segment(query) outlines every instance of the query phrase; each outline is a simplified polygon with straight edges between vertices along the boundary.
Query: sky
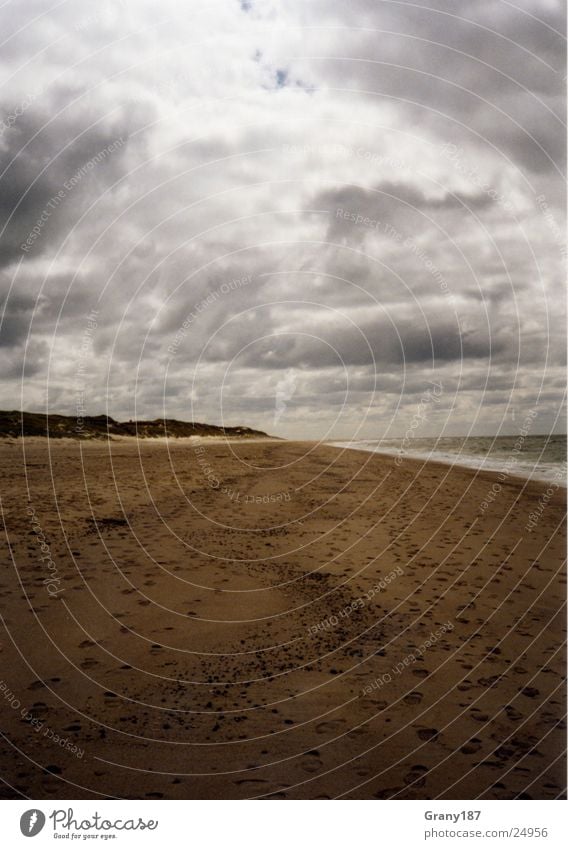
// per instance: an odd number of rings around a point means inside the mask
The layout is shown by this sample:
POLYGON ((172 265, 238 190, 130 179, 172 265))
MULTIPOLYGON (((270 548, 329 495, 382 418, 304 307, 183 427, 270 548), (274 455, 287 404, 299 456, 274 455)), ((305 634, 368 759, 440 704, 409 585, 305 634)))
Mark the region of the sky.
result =
POLYGON ((530 415, 533 433, 565 432, 563 405, 565 386, 565 4, 556 0, 263 0, 47 2, 11 0, 0 11, 0 408, 78 415, 107 413, 118 419, 164 417, 254 427, 289 438, 327 439, 395 437, 414 425, 414 436, 516 434, 530 415))

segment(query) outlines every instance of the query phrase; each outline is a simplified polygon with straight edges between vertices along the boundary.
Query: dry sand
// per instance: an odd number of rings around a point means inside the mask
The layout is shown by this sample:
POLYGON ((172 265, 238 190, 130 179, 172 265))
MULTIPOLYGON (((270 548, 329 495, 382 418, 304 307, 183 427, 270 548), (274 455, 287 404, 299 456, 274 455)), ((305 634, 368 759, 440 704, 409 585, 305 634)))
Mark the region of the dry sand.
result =
POLYGON ((392 458, 300 442, 162 443, 121 440, 114 443, 30 440, 0 443, 3 519, 6 531, 0 589, 4 627, 0 639, 0 700, 3 733, 1 770, 3 798, 204 798, 553 799, 564 795, 564 489, 556 489, 531 533, 524 526, 548 485, 508 479, 486 510, 482 505, 498 478, 488 473, 407 460, 398 468, 392 458))

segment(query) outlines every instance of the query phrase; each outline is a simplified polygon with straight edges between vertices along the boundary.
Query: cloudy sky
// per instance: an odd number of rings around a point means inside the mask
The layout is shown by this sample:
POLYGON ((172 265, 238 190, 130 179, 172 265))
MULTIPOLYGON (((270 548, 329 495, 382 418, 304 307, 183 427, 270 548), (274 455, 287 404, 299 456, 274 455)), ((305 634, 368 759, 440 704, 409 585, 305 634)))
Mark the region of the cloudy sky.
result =
POLYGON ((210 0, 100 0, 98 4, 76 0, 11 0, 0 10, 0 290, 0 408, 73 413, 83 404, 89 414, 107 412, 117 418, 168 417, 253 426, 288 437, 393 437, 405 430, 427 393, 438 393, 416 435, 517 433, 531 407, 539 410, 534 432, 564 431, 564 151, 565 25, 561 0, 210 0))

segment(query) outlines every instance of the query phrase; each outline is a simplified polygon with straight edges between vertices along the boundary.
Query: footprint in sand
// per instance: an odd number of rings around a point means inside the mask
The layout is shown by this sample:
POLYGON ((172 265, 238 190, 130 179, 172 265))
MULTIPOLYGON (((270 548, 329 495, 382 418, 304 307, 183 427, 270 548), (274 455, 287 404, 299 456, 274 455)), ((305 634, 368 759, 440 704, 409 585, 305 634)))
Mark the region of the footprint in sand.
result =
POLYGON ((314 751, 312 752, 308 752, 301 762, 301 769, 305 772, 312 774, 314 774, 320 771, 323 765, 319 757, 319 752, 314 751))
POLYGON ((321 734, 339 732, 346 723, 346 721, 342 719, 338 719, 336 720, 332 720, 319 723, 315 727, 316 733, 321 734))
POLYGON ((423 697, 422 693, 418 691, 412 691, 404 696, 403 700, 406 704, 413 705, 418 704, 422 701, 423 697))
POLYGON ((417 735, 420 740, 426 741, 430 740, 434 740, 438 738, 439 734, 438 730, 433 728, 422 728, 417 731, 417 735))
POLYGON ((425 775, 428 771, 427 767, 423 765, 413 765, 408 773, 404 776, 403 780, 406 785, 412 784, 415 787, 423 787, 426 782, 425 775))
POLYGON ((377 792, 373 794, 373 798, 385 800, 389 799, 395 796, 403 790, 403 787, 394 787, 390 788, 386 788, 377 792))
POLYGON ((527 768, 517 766, 513 768, 513 772, 521 774, 524 776, 529 776, 531 771, 527 768))
POLYGON ((485 688, 489 688, 495 683, 499 680, 500 676, 496 675, 494 676, 486 677, 482 677, 478 679, 478 683, 485 688))
POLYGON ((471 708, 471 718, 476 721, 481 722, 487 722, 489 719, 489 715, 480 711, 478 708, 471 708))
POLYGON ((472 738, 461 747, 460 751, 464 754, 470 755, 471 754, 475 754, 480 751, 482 745, 482 741, 478 738, 472 738))
POLYGON ((562 788, 558 785, 554 783, 548 782, 547 781, 544 785, 545 788, 554 791, 555 794, 558 794, 562 792, 562 788))
POLYGON ((412 673, 415 677, 422 678, 427 678, 430 674, 429 670, 423 669, 414 669, 413 671, 412 669, 412 673))
POLYGON ((540 691, 534 687, 525 687, 520 690, 521 694, 525 696, 530 698, 534 698, 540 695, 540 691))
POLYGON ((45 770, 55 775, 60 775, 62 774, 62 770, 59 766, 55 765, 49 765, 45 767, 45 770))

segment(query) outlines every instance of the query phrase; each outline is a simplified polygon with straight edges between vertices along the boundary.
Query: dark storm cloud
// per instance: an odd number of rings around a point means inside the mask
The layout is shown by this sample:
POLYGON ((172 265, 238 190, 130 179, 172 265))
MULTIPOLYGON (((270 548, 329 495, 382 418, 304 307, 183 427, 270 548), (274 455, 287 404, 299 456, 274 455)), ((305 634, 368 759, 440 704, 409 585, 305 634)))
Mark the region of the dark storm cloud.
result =
POLYGON ((12 347, 20 343, 27 334, 29 330, 31 316, 35 305, 33 299, 20 295, 16 294, 0 306, 0 316, 3 312, 2 327, 2 331, 0 334, 0 347, 12 347))
MULTIPOLYGON (((22 356, 27 346, 37 338, 52 339, 54 334, 61 336, 76 333, 78 328, 84 328, 85 318, 93 307, 93 298, 90 290, 92 283, 85 275, 55 274, 44 282, 43 291, 39 291, 37 281, 23 277, 9 294, 9 280, 7 275, 0 277, 0 291, 5 292, 3 301, 0 305, 0 347, 19 350, 22 356)), ((39 362, 38 357, 32 357, 34 373, 39 362)), ((11 368, 10 374, 18 376, 18 372, 11 368)))
MULTIPOLYGON (((21 245, 28 236, 36 220, 50 199, 56 195, 60 187, 60 183, 53 174, 46 173, 39 175, 33 167, 33 160, 28 156, 19 154, 21 145, 18 137, 15 133, 10 140, 12 144, 0 158, 0 165, 3 175, 0 179, 0 230, 2 234, 0 242, 0 267, 8 265, 22 255, 21 245)), ((44 246, 49 243, 49 237, 53 237, 55 230, 55 218, 45 223, 45 234, 48 238, 44 240, 44 246)))
MULTIPOLYGON (((50 123, 51 113, 37 109, 33 114, 28 112, 20 116, 16 125, 3 134, 3 148, 0 155, 0 267, 8 265, 26 254, 38 254, 52 248, 55 240, 67 229, 74 224, 83 199, 93 188, 94 181, 99 189, 114 182, 124 166, 124 158, 128 148, 129 122, 123 119, 110 124, 90 126, 89 114, 64 116, 50 123), (22 248, 35 226, 40 230, 26 249, 22 248)), ((55 92, 54 101, 65 103, 68 92, 63 90, 60 101, 55 92)))
POLYGON ((446 3, 429 4, 374 3, 369 0, 356 0, 348 5, 318 2, 317 10, 322 16, 335 18, 345 26, 329 46, 328 56, 312 63, 315 75, 344 89, 356 87, 378 102, 383 98, 396 102, 399 108, 406 111, 410 120, 436 126, 448 142, 470 138, 473 133, 517 160, 520 167, 539 172, 562 166, 565 156, 562 126, 564 116, 565 14, 564 3, 527 2, 517 7, 497 0, 464 4, 446 3))
MULTIPOLYGON (((49 355, 49 347, 46 342, 32 340, 26 345, 17 346, 10 349, 0 349, 0 368, 4 380, 15 380, 34 377, 42 372, 49 355)), ((7 405, 11 408, 17 408, 19 404, 19 397, 12 393, 11 398, 12 403, 7 405)))
POLYGON ((389 227, 397 227, 402 219, 411 226, 431 226, 431 222, 418 213, 432 214, 438 212, 484 208, 491 204, 491 198, 486 194, 480 192, 470 195, 459 193, 445 193, 440 197, 427 197, 418 188, 400 183, 384 182, 368 189, 357 186, 346 186, 325 190, 317 194, 310 202, 315 208, 329 208, 330 216, 327 238, 331 241, 341 241, 349 238, 357 242, 362 242, 365 236, 371 234, 391 238, 389 227))
POLYGON ((393 323, 380 316, 372 321, 367 320, 357 328, 334 325, 327 330, 319 324, 317 337, 313 339, 308 329, 313 322, 306 316, 299 314, 294 322, 288 322, 290 329, 284 333, 277 322, 269 326, 265 317, 259 316, 266 337, 254 342, 256 334, 252 336, 253 343, 243 347, 243 341, 246 337, 238 320, 228 324, 223 334, 211 341, 205 350, 204 358, 211 362, 227 362, 235 358, 240 366, 280 370, 295 366, 302 369, 323 369, 341 366, 364 366, 374 359, 378 367, 399 367, 404 364, 433 364, 441 362, 486 358, 506 350, 506 342, 497 335, 492 337, 480 330, 461 333, 454 322, 400 319, 393 323))

